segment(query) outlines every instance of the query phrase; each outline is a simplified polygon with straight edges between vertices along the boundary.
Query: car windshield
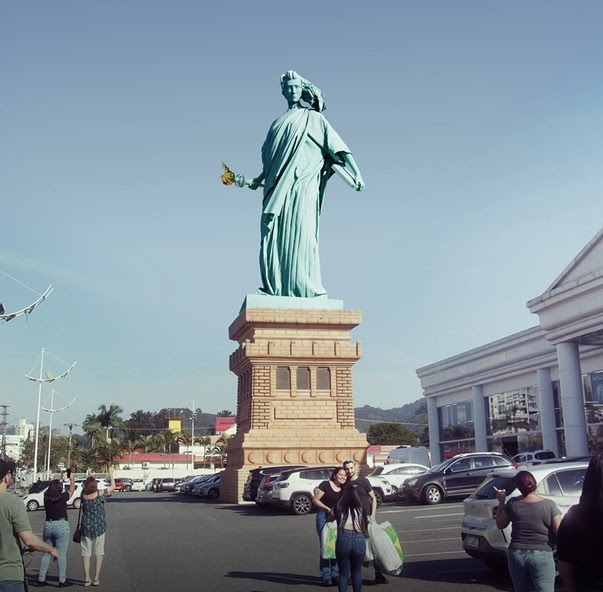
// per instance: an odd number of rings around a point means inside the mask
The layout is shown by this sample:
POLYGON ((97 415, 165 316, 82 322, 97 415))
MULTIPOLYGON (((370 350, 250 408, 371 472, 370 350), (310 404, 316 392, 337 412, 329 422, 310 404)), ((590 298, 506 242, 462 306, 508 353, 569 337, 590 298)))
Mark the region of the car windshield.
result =
POLYGON ((383 473, 385 467, 381 466, 377 467, 376 466, 370 474, 370 476, 376 476, 382 474, 382 471, 383 473))
POLYGON ((485 481, 474 494, 473 497, 477 499, 484 499, 493 500, 497 498, 496 489, 500 490, 504 489, 508 497, 516 488, 514 477, 493 476, 485 481))
POLYGON ((428 472, 432 473, 439 472, 440 472, 449 466, 455 459, 455 457, 454 457, 447 459, 441 463, 430 468, 428 472))

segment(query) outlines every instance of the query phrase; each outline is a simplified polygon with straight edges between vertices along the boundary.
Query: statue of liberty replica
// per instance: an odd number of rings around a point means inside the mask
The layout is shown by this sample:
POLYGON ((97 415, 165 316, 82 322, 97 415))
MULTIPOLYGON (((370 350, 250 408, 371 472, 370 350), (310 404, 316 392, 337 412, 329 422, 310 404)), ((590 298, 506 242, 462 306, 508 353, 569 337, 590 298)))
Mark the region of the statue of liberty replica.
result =
POLYGON ((350 186, 359 191, 366 187, 350 150, 323 115, 325 104, 323 91, 291 70, 281 76, 281 89, 289 108, 271 124, 262 149, 262 173, 249 181, 241 175, 235 175, 227 169, 222 178, 227 185, 233 183, 255 190, 263 184, 263 197, 261 223, 260 262, 262 285, 259 291, 268 295, 312 298, 326 294, 321 279, 319 252, 319 218, 327 182, 334 173, 338 173, 350 186))
MULTIPOLYGON (((228 443, 228 466, 221 480, 221 500, 234 502, 253 501, 244 487, 250 469, 270 465, 339 465, 351 458, 366 470, 366 436, 356 430, 352 390, 352 367, 361 356, 361 345, 350 341, 350 331, 361 322, 360 310, 343 310, 343 301, 328 299, 321 278, 319 251, 319 220, 327 182, 336 173, 353 189, 362 191, 365 184, 350 150, 324 116, 325 102, 322 91, 292 70, 281 76, 280 86, 289 108, 271 124, 262 149, 262 172, 249 180, 224 166, 223 183, 253 189, 263 188, 259 257, 262 284, 256 294, 248 295, 238 316, 229 327, 229 337, 240 345, 228 360, 231 371, 237 375, 237 432, 228 443)), ((297 496, 286 501, 297 514, 311 511, 311 498, 297 496)))

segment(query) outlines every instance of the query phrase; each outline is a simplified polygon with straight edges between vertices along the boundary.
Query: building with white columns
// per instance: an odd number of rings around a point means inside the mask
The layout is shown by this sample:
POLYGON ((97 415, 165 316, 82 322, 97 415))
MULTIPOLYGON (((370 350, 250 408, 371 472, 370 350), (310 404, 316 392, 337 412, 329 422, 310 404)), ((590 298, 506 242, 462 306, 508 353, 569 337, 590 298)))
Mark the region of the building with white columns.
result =
POLYGON ((559 456, 577 456, 603 451, 603 228, 559 276, 543 294, 529 301, 526 307, 539 318, 539 325, 469 351, 418 369, 417 373, 427 400, 432 464, 459 452, 474 451, 502 451, 512 456, 525 450, 551 449, 559 456))

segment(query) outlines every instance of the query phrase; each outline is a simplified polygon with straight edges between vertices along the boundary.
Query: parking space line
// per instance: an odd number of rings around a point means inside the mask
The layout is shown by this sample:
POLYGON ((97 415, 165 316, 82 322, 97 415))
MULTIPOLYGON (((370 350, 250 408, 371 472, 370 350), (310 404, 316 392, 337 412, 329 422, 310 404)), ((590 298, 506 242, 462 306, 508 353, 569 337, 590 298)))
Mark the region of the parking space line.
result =
POLYGON ((448 552, 434 552, 430 553, 412 554, 404 554, 405 559, 406 558, 413 557, 432 556, 439 555, 452 554, 461 556, 466 557, 466 555, 461 551, 450 551, 448 552))
POLYGON ((416 519, 420 519, 435 518, 451 516, 462 516, 465 514, 461 513, 452 513, 448 514, 435 514, 423 516, 415 516, 412 518, 416 519))
MULTIPOLYGON (((444 527, 437 527, 431 528, 428 530, 436 531, 450 529, 459 530, 459 526, 457 525, 458 526, 444 527)), ((405 533, 414 532, 426 532, 425 528, 419 529, 402 529, 401 527, 401 532, 405 533)))
POLYGON ((445 538, 416 540, 409 540, 403 539, 401 542, 405 544, 414 543, 437 542, 444 541, 460 541, 460 537, 454 537, 450 538, 445 538))

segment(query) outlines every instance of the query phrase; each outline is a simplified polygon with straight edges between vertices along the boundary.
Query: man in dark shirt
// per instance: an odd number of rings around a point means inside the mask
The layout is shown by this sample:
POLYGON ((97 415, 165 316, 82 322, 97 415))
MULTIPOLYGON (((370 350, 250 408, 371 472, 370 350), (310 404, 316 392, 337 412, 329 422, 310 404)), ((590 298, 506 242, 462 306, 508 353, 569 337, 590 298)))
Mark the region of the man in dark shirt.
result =
MULTIPOLYGON (((376 521, 377 498, 374 493, 371 485, 367 478, 361 477, 357 474, 356 462, 352 460, 348 460, 342 463, 347 475, 347 486, 355 487, 361 499, 367 514, 372 522, 376 521)), ((381 571, 380 567, 376 561, 374 562, 375 574, 375 583, 389 583, 381 571)))

